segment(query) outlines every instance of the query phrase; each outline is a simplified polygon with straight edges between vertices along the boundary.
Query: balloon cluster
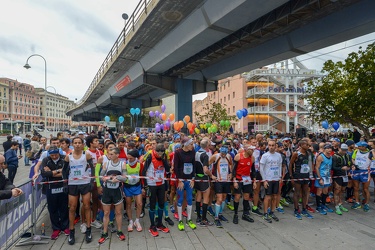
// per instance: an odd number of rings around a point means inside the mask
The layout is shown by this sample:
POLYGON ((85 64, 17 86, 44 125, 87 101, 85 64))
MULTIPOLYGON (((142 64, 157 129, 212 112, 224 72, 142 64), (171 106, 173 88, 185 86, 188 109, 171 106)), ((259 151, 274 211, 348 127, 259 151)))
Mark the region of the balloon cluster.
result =
POLYGON ((166 107, 163 103, 160 108, 161 108, 161 112, 157 110, 155 111, 150 111, 149 113, 149 117, 153 118, 157 118, 161 120, 162 121, 160 124, 159 122, 155 124, 155 130, 156 132, 160 132, 162 129, 165 130, 169 130, 171 126, 172 121, 175 119, 175 116, 172 112, 167 118, 167 114, 165 113, 166 107), (164 121, 164 123, 162 122, 164 121))
POLYGON ((139 115, 140 113, 140 109, 138 108, 131 108, 130 110, 130 114, 133 115, 139 115))
POLYGON ((245 118, 248 114, 248 110, 246 108, 242 108, 244 109, 241 109, 236 112, 236 115, 238 119, 245 118))
MULTIPOLYGON (((332 129, 333 127, 336 132, 339 128, 340 127, 340 123, 338 122, 333 122, 332 125, 332 129)), ((329 124, 327 120, 326 120, 322 122, 322 126, 324 129, 328 129, 329 128, 329 124)))

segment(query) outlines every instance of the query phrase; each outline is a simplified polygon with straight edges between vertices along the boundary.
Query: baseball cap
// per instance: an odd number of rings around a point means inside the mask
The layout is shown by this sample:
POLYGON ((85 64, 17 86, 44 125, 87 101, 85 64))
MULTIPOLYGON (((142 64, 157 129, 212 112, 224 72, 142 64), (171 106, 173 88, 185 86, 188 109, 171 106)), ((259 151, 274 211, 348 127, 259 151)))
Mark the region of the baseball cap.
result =
POLYGON ((344 143, 347 144, 349 146, 353 145, 356 143, 352 140, 348 140, 344 143))
POLYGON ((327 142, 324 146, 324 149, 332 149, 332 145, 328 143, 327 142))
POLYGON ((221 147, 220 149, 220 153, 224 153, 227 154, 228 152, 228 148, 226 147, 221 147))
POLYGON ((356 146, 359 147, 367 147, 368 145, 365 141, 361 141, 357 143, 356 146))
POLYGON ((336 138, 333 138, 333 141, 340 142, 340 139, 336 138))
POLYGON ((82 131, 79 131, 78 134, 79 135, 83 135, 86 134, 82 131))
POLYGON ((283 141, 292 141, 292 139, 288 137, 286 137, 281 140, 283 141))
POLYGON ((348 145, 346 144, 341 144, 341 149, 344 150, 348 150, 348 145))

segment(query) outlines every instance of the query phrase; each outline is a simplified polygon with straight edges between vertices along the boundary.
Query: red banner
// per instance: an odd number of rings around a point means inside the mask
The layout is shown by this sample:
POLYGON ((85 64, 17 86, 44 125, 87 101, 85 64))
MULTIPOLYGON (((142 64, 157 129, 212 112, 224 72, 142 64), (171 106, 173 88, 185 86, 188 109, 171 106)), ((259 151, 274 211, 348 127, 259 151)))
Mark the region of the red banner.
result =
POLYGON ((121 80, 118 84, 116 84, 114 88, 116 89, 116 93, 117 92, 119 91, 130 83, 131 83, 131 80, 128 74, 126 77, 121 80))

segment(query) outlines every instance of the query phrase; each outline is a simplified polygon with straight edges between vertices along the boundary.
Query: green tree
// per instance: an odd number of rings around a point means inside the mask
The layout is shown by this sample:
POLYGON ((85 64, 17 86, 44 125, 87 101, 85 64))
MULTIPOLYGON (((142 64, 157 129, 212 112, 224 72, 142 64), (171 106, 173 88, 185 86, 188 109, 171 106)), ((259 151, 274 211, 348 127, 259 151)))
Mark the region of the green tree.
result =
POLYGON ((335 63, 331 60, 325 61, 322 72, 326 75, 321 80, 308 82, 307 99, 311 107, 310 114, 314 119, 319 122, 327 120, 331 123, 335 121, 342 123, 349 123, 359 128, 365 135, 368 140, 370 136, 369 128, 375 124, 375 107, 374 103, 375 99, 375 43, 371 43, 366 49, 359 48, 358 52, 350 53, 344 62, 340 61, 335 63))
POLYGON ((197 121, 196 122, 197 124, 204 123, 217 123, 219 129, 222 130, 226 130, 230 127, 220 125, 220 121, 223 120, 233 121, 237 121, 237 117, 234 115, 228 115, 226 105, 221 105, 220 103, 210 102, 203 107, 203 112, 199 114, 196 110, 194 113, 196 117, 197 121))

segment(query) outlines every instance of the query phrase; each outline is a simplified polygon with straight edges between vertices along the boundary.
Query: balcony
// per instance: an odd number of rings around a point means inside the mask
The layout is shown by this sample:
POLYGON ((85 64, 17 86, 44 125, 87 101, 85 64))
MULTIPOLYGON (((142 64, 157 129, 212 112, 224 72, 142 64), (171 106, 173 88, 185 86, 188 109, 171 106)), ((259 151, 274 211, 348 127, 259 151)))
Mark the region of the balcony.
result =
POLYGON ((256 95, 304 95, 305 93, 305 89, 302 87, 298 86, 296 90, 293 86, 290 86, 290 88, 281 87, 277 86, 270 86, 268 87, 256 87, 252 88, 247 91, 246 98, 250 98, 255 96, 256 95))

